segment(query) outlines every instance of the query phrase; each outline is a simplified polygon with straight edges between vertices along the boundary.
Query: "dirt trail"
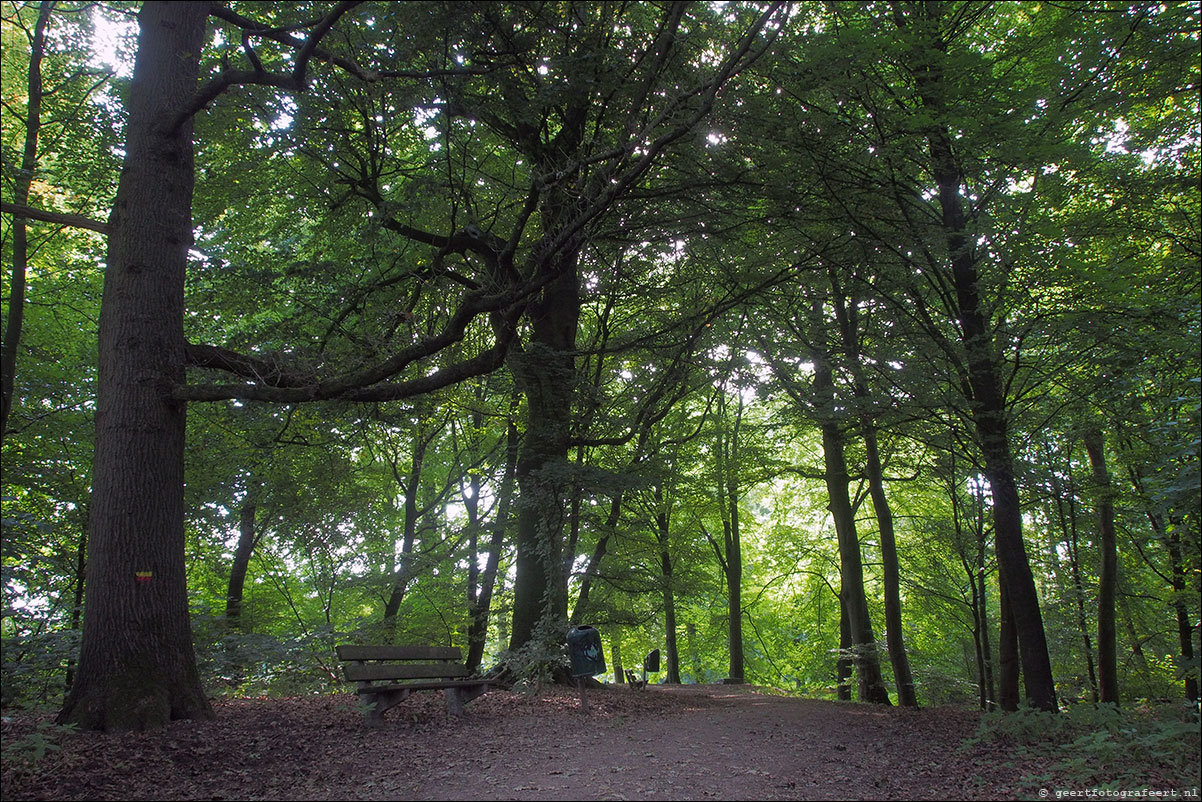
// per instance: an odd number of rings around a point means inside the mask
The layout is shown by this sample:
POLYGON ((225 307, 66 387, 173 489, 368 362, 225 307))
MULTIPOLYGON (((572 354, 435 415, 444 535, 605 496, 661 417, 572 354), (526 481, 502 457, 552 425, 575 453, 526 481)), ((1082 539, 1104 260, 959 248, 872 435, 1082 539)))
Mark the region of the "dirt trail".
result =
POLYGON ((903 710, 774 696, 739 686, 654 686, 640 692, 619 688, 589 691, 590 715, 582 715, 576 694, 560 688, 535 697, 495 691, 469 705, 465 717, 449 719, 439 696, 421 693, 388 713, 382 729, 364 729, 353 695, 227 701, 216 705, 218 719, 208 722, 177 722, 162 731, 118 735, 70 734, 32 769, 21 768, 7 753, 38 725, 34 716, 6 716, 3 799, 313 799, 547 800, 992 799, 1016 798, 1018 777, 1027 772, 997 747, 960 750, 963 740, 975 732, 977 714, 959 709, 903 710))

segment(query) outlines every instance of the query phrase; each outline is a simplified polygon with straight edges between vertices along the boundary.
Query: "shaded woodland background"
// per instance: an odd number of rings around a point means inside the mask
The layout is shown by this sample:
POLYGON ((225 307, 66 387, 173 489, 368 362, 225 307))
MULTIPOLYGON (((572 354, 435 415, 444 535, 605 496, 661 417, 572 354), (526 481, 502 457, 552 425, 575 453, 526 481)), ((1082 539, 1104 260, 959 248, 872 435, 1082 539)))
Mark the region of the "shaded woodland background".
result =
POLYGON ((340 687, 335 642, 425 642, 460 646, 472 666, 505 666, 520 684, 555 673, 563 631, 582 621, 602 630, 612 672, 663 649, 666 683, 752 682, 800 695, 905 704, 1055 708, 1080 701, 1199 698, 1199 8, 1197 3, 288 3, 3 3, 3 704, 63 706, 59 721, 90 729, 138 729, 210 714, 209 695, 294 694, 340 687))

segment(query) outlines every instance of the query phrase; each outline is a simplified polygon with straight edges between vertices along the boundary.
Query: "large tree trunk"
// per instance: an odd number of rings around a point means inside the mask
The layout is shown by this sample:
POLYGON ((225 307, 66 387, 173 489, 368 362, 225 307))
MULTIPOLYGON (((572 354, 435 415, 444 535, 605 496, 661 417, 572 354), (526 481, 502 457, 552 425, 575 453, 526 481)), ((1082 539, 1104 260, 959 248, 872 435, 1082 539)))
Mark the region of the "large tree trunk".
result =
POLYGON ((566 578, 563 574, 562 539, 564 488, 571 473, 567 459, 576 369, 574 352, 579 312, 579 281, 576 270, 576 251, 551 259, 556 264, 545 268, 558 274, 531 309, 532 339, 524 352, 510 359, 527 401, 527 426, 517 465, 517 478, 520 490, 514 606, 510 650, 517 650, 533 638, 540 621, 554 628, 557 618, 566 623, 566 578))
POLYGON ((1098 624, 1098 665, 1101 702, 1119 704, 1119 692, 1117 672, 1116 605, 1117 573, 1117 547, 1114 520, 1114 508, 1110 476, 1106 465, 1103 434, 1100 429, 1092 428, 1085 432, 1084 443, 1092 466, 1094 482, 1098 496, 1099 542, 1101 553, 1098 624))
POLYGON ((1057 710, 1055 688, 1037 591, 1023 540, 1021 512, 1010 449, 1008 417, 993 354, 992 344, 981 308, 975 259, 964 231, 964 216, 960 207, 958 173, 950 159, 950 148, 946 139, 932 140, 933 159, 940 165, 936 170, 952 262, 962 336, 968 364, 968 377, 972 392, 972 414, 993 498, 996 551, 999 564, 1006 567, 1001 576, 1006 583, 1018 638, 1026 698, 1035 708, 1051 711, 1057 710))
POLYGON ((576 223, 581 176, 577 159, 584 140, 587 114, 592 98, 584 93, 568 99, 560 120, 562 126, 549 142, 523 141, 517 144, 547 174, 562 170, 564 181, 546 189, 538 205, 546 244, 559 239, 558 245, 540 254, 536 275, 547 282, 525 313, 531 328, 529 346, 509 359, 514 376, 527 401, 527 426, 517 466, 517 479, 520 490, 513 622, 509 649, 516 650, 532 639, 541 623, 546 630, 542 635, 559 643, 567 622, 567 576, 563 551, 564 493, 573 472, 567 458, 570 445, 574 395, 577 381, 576 346, 581 300, 578 258, 584 245, 584 232, 567 233, 576 223))
POLYGON ((191 122, 168 129, 196 92, 198 65, 205 34, 206 4, 147 2, 141 9, 138 53, 130 89, 125 161, 111 218, 99 337, 99 376, 89 563, 83 638, 77 679, 56 721, 85 729, 122 730, 153 728, 179 718, 211 717, 212 713, 196 669, 186 587, 183 518, 185 404, 171 399, 171 390, 184 382, 183 299, 187 254, 192 241, 191 206, 194 178, 191 122))

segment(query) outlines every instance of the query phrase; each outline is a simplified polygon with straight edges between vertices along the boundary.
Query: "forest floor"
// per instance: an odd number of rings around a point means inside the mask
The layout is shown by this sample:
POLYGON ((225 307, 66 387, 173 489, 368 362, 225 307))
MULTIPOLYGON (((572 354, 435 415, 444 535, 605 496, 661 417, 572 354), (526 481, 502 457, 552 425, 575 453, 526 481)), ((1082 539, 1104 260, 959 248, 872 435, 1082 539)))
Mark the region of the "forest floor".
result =
POLYGON ((49 715, 5 712, 4 725, 3 800, 624 800, 637 799, 792 800, 863 799, 886 800, 1059 798, 1089 790, 1049 784, 1045 795, 1033 777, 1045 776, 1049 766, 992 738, 966 746, 978 728, 980 714, 954 707, 912 710, 776 696, 748 686, 653 686, 637 692, 623 686, 588 691, 589 714, 582 713, 577 693, 556 688, 536 695, 494 691, 470 704, 464 717, 448 717, 441 694, 419 693, 387 713, 382 729, 366 729, 354 694, 278 699, 241 699, 217 702, 213 721, 179 721, 157 731, 114 735, 63 732, 49 725, 49 715))

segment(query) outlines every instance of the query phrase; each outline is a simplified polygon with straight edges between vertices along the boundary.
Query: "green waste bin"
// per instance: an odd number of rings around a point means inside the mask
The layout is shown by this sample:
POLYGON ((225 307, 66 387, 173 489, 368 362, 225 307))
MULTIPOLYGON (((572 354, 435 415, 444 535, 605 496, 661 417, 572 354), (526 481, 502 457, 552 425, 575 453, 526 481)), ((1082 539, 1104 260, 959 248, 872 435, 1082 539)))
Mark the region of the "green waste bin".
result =
POLYGON ((593 676, 606 672, 606 666, 599 631, 594 627, 586 625, 581 625, 570 630, 567 636, 572 677, 593 676))

